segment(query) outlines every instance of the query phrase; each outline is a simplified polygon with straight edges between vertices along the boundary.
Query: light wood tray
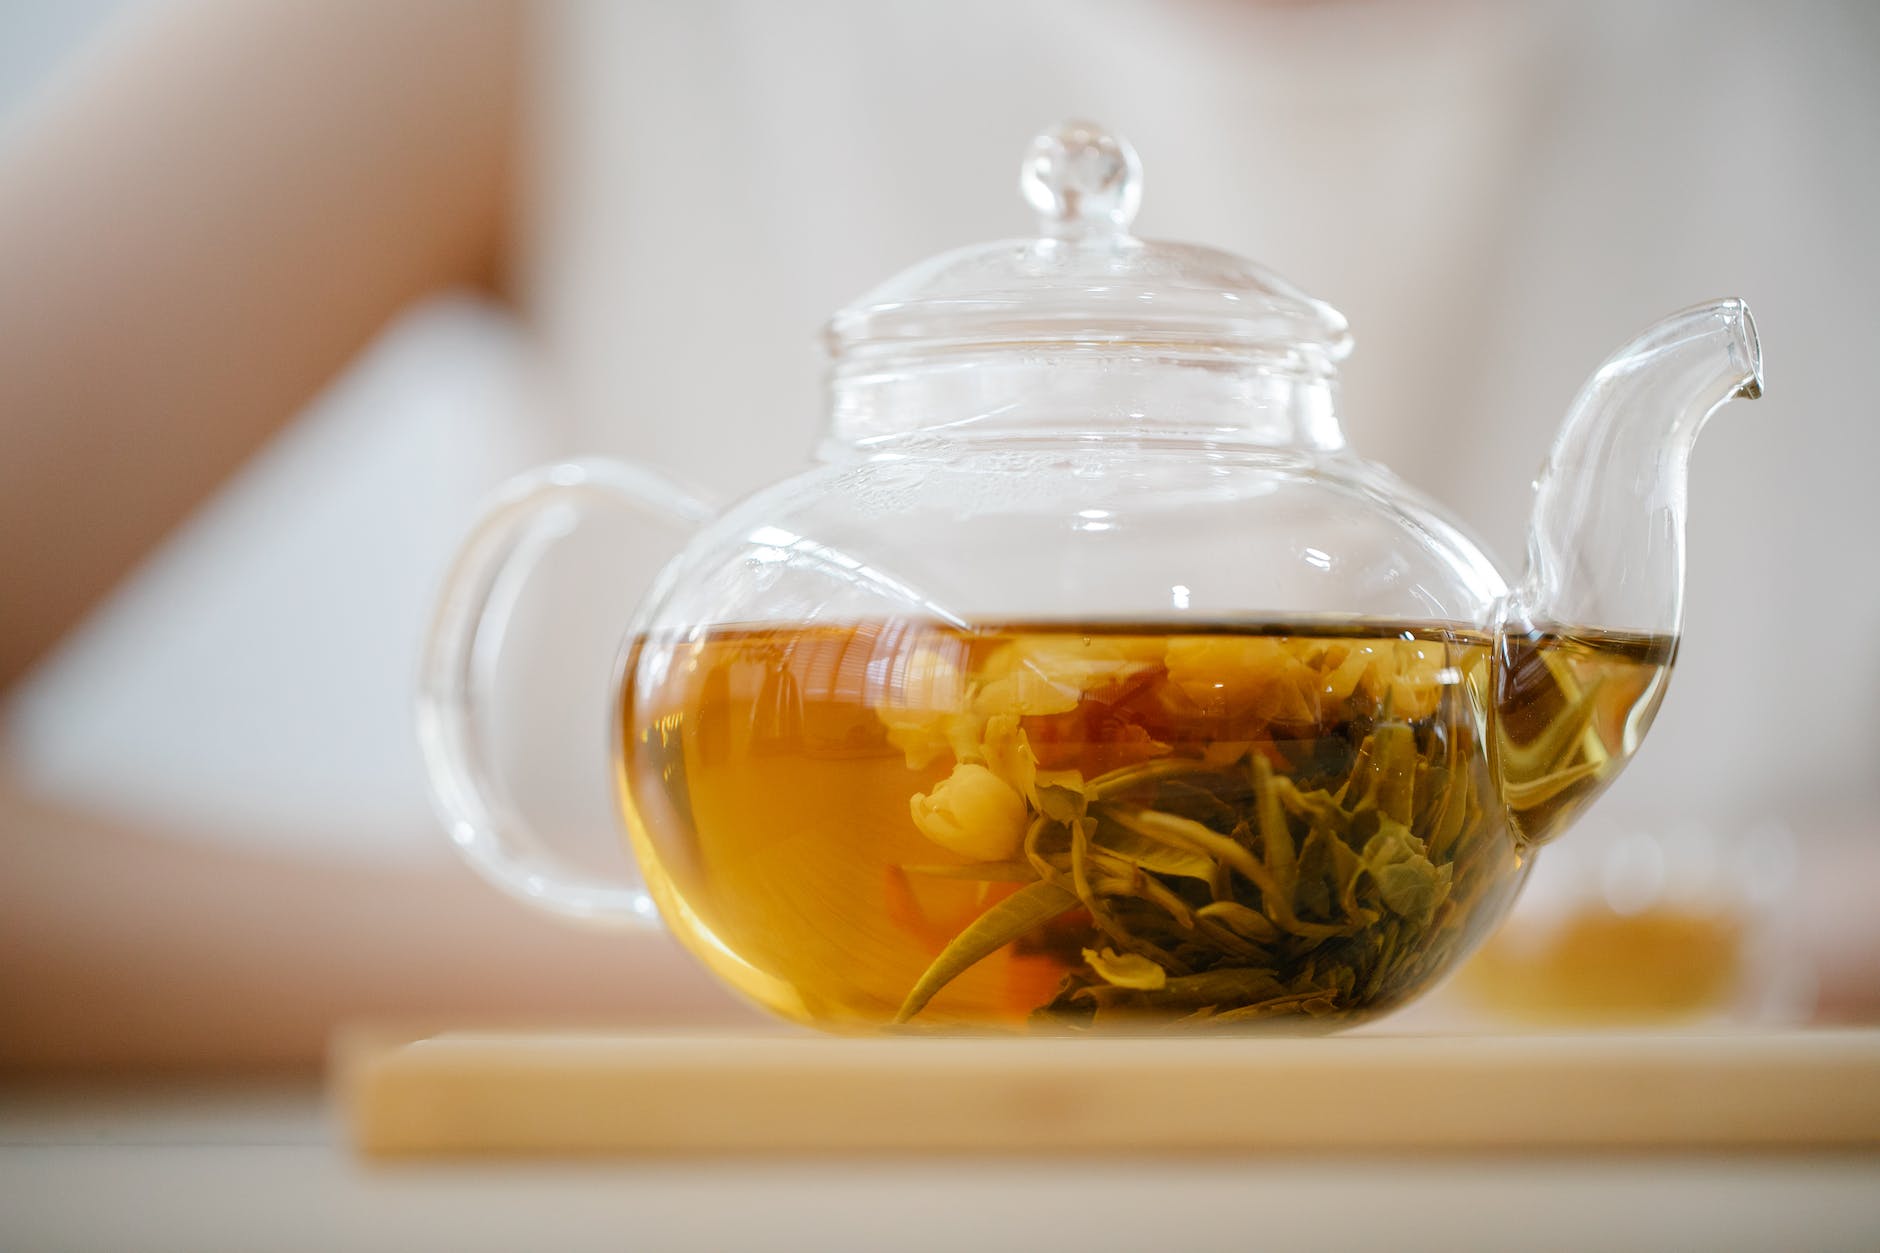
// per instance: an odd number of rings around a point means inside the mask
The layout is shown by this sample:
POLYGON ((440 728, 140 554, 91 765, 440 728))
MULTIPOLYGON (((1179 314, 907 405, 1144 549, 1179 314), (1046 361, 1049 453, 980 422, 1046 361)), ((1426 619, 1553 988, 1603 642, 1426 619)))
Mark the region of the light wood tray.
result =
POLYGON ((1229 1150, 1802 1149, 1880 1147, 1880 1031, 1801 1031, 1771 1034, 1611 1034, 1560 1036, 1357 1036, 1322 1039, 847 1039, 805 1035, 454 1031, 425 1035, 354 1032, 335 1052, 334 1088, 358 1150, 373 1155, 938 1151, 1155 1153, 1229 1150))

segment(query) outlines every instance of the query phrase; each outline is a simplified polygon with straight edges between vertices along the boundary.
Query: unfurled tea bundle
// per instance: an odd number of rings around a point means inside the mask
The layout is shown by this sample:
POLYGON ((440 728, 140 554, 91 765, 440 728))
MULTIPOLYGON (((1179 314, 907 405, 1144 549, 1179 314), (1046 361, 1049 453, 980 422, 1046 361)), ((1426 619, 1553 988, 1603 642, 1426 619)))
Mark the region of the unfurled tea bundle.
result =
POLYGON ((780 1011, 825 1023, 1073 1029, 1264 1022, 1339 1024, 1387 1008, 1429 984, 1471 947, 1519 885, 1518 842, 1575 808, 1628 752, 1627 718, 1656 692, 1670 647, 1650 641, 1534 635, 1493 668, 1489 638, 1464 629, 1399 623, 1163 630, 1139 627, 1041 626, 970 632, 905 620, 852 626, 718 631, 675 649, 679 662, 660 691, 631 693, 626 707, 656 714, 625 728, 623 770, 663 910, 744 990, 780 1011))

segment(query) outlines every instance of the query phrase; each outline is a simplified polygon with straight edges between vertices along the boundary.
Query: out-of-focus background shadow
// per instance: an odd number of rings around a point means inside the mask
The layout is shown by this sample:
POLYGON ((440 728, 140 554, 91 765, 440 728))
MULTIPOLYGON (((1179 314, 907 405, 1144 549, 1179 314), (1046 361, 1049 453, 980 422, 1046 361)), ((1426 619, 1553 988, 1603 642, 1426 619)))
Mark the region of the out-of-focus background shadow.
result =
MULTIPOLYGON (((1508 563, 1521 556, 1531 474, 1580 379, 1640 325, 1701 298, 1745 296, 1763 328, 1768 396, 1720 415, 1693 461, 1687 636, 1657 735, 1590 820, 1547 857, 1503 944, 1407 1022, 1436 1024, 1665 1007, 1649 972, 1604 1000, 1571 992, 1655 944, 1677 986, 1716 985, 1683 1011, 1774 1021, 1880 1019, 1879 581, 1879 441, 1866 374, 1879 333, 1880 17, 1862 3, 839 5, 472 4, 303 5, 276 22, 238 4, 0 3, 0 402, 0 485, 46 503, 8 521, 21 568, 84 562, 113 524, 79 476, 159 477, 175 466, 238 465, 98 603, 7 691, 0 813, 0 1065, 33 1068, 311 1065, 333 1024, 352 1017, 594 1017, 643 1022, 753 1022, 665 939, 590 936, 534 916, 480 884, 456 861, 430 813, 409 714, 415 655, 437 578, 487 490, 527 464, 580 451, 634 455, 731 498, 806 460, 821 421, 816 326, 856 292, 936 250, 1029 229, 1011 180, 1028 135, 1063 115, 1092 115, 1133 138, 1146 164, 1142 233, 1218 244, 1266 263, 1347 313, 1359 340, 1343 395, 1353 444, 1447 503, 1508 563), (492 265, 440 266, 375 303, 329 289, 358 247, 415 257, 479 210, 455 190, 394 221, 386 182, 349 171, 421 167, 456 134, 448 121, 356 126, 342 101, 372 96, 399 62, 489 109, 492 265), (332 369, 249 343, 258 323, 279 343, 320 338, 332 369), (199 416, 251 394, 247 445, 199 416), (221 353, 190 337, 215 317, 239 331, 221 353), (311 261, 261 283, 250 254, 311 261), (379 144, 382 168, 312 155, 379 144), (165 456, 121 465, 132 428, 165 456), (337 219, 359 226, 343 248, 316 229, 337 219)), ((651 563, 608 564, 620 537, 600 534, 543 570, 542 608, 508 642, 515 786, 606 865, 616 853, 598 730, 613 639, 651 563)), ((0 616, 34 609, 0 588, 0 616)))

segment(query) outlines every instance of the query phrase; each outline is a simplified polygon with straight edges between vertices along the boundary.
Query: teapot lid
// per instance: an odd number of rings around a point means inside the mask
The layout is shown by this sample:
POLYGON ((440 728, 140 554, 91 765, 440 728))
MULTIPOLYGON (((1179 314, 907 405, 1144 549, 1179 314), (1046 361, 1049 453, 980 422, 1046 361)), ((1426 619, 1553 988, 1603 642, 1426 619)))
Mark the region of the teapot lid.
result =
POLYGON ((938 255, 893 277, 835 315, 826 327, 826 343, 834 358, 1016 347, 1070 347, 1095 351, 1161 350, 1265 359, 1282 369, 1328 374, 1352 347, 1346 320, 1336 309, 1298 290, 1276 274, 1235 254, 1205 246, 1139 239, 1128 232, 1141 199, 1141 166, 1127 140, 1090 122, 1070 121, 1041 133, 1031 142, 1020 170, 1020 191, 1039 216, 1039 236, 976 245, 938 255))

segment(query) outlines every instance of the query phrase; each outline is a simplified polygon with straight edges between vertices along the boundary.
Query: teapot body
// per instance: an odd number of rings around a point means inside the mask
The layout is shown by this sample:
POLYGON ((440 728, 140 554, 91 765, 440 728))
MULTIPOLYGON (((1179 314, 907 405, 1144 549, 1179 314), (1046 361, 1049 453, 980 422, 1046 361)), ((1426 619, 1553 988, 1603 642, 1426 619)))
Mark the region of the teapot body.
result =
POLYGON ((924 440, 823 465, 753 497, 708 526, 670 566, 624 653, 615 748, 622 811, 658 908, 691 951, 736 988, 785 1016, 836 1028, 1129 1028, 1179 1020, 1342 1025, 1386 1009, 1441 978, 1507 910, 1526 867, 1497 798, 1487 744, 1491 612, 1506 586, 1476 545, 1382 470, 1345 452, 1112 441, 924 440))

